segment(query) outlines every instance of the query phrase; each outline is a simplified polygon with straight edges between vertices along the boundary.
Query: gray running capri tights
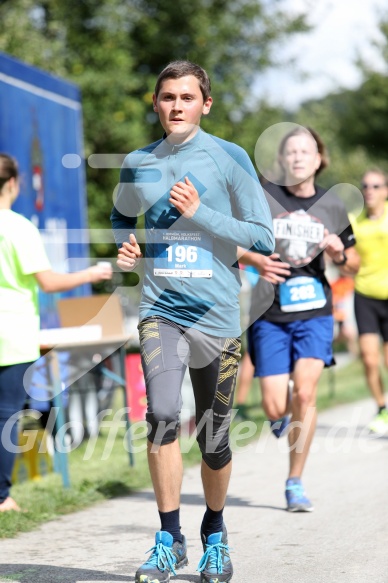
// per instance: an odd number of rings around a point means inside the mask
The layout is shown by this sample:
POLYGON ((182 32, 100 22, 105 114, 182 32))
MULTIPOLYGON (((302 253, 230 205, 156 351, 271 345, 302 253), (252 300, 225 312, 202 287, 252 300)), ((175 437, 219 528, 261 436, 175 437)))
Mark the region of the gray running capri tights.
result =
POLYGON ((148 438, 151 443, 158 445, 164 445, 177 440, 180 423, 180 413, 182 406, 181 388, 185 372, 188 365, 195 399, 197 438, 203 459, 211 469, 219 469, 225 466, 231 459, 229 439, 229 429, 239 361, 241 357, 241 343, 239 338, 223 338, 207 335, 195 329, 185 327, 159 316, 153 316, 143 320, 139 325, 141 355, 147 395, 147 406, 148 438))

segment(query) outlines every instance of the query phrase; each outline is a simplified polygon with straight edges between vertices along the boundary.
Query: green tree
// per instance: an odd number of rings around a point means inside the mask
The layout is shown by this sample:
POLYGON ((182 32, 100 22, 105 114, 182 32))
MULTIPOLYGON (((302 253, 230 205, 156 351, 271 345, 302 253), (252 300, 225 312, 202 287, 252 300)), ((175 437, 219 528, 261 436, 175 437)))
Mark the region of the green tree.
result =
POLYGON ((362 142, 353 144, 345 143, 346 137, 343 133, 342 126, 344 113, 342 100, 343 93, 325 96, 322 100, 315 100, 303 104, 294 115, 292 120, 306 127, 310 127, 319 133, 327 148, 329 157, 329 166, 319 177, 319 183, 323 186, 328 188, 338 183, 350 183, 359 188, 361 175, 364 169, 378 162, 377 158, 373 157, 362 142))
MULTIPOLYGON (((85 140, 85 156, 96 153, 125 153, 160 137, 161 131, 158 120, 151 107, 154 84, 157 74, 171 60, 186 58, 197 62, 207 69, 212 79, 215 106, 203 125, 206 130, 239 143, 253 155, 255 141, 268 122, 263 110, 275 121, 276 111, 268 107, 252 109, 249 105, 250 90, 254 78, 272 63, 272 48, 293 33, 308 29, 302 16, 295 16, 285 13, 279 0, 269 3, 263 0, 182 0, 178 3, 172 0, 39 0, 3 0, 0 4, 0 50, 77 83, 82 90, 85 140)), ((118 178, 118 169, 97 169, 87 166, 89 217, 91 227, 107 226, 112 202, 112 193, 118 178)), ((99 244, 99 255, 109 255, 109 249, 99 244)))
POLYGON ((377 71, 372 69, 363 62, 358 63, 363 75, 363 81, 357 89, 341 91, 327 96, 321 100, 316 100, 303 104, 295 116, 295 121, 304 125, 311 126, 321 134, 328 147, 331 161, 330 167, 322 175, 321 182, 326 186, 330 186, 338 182, 347 182, 359 187, 362 174, 366 169, 377 165, 388 171, 388 163, 386 156, 388 149, 388 21, 383 21, 380 26, 383 35, 383 39, 380 45, 381 54, 387 66, 385 71, 377 71))
POLYGON ((343 143, 353 146, 361 143, 374 158, 385 158, 388 150, 388 16, 385 16, 380 25, 380 29, 382 33, 382 40, 377 47, 380 51, 382 59, 385 64, 385 69, 378 71, 361 61, 359 65, 363 74, 364 81, 358 89, 352 93, 346 92, 342 98, 343 112, 341 118, 341 129, 343 133, 343 143))

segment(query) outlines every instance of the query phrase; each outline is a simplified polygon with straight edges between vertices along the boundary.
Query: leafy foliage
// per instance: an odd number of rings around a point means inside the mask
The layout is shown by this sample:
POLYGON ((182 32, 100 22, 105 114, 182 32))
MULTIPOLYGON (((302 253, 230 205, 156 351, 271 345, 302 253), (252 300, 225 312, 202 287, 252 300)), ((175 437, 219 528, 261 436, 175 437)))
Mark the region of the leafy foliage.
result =
MULTIPOLYGON (((283 11, 279 0, 269 3, 264 0, 182 0, 178 4, 171 0, 49 0, 3 0, 0 4, 0 19, 3 25, 0 34, 0 50, 78 84, 82 90, 85 140, 85 157, 95 153, 125 153, 159 138, 161 134, 160 124, 151 107, 153 89, 157 75, 168 62, 177 59, 189 59, 199 63, 208 71, 212 80, 215 105, 203 125, 207 131, 237 142, 253 154, 253 146, 266 121, 260 110, 251 111, 247 104, 253 78, 271 63, 273 45, 294 32, 306 30, 303 16, 292 16, 283 11), (255 131, 245 119, 254 122, 255 131)), ((118 178, 118 169, 93 169, 88 166, 87 174, 90 227, 108 227, 112 202, 112 194, 118 178)), ((98 250, 99 255, 109 255, 108 249, 102 245, 98 250)))
POLYGON ((364 79, 360 87, 354 90, 347 90, 329 95, 321 100, 315 100, 305 104, 300 108, 295 117, 295 121, 304 125, 309 125, 318 131, 322 136, 328 147, 331 161, 330 167, 323 173, 320 181, 325 186, 330 186, 338 182, 347 182, 359 186, 362 175, 368 168, 378 166, 388 172, 388 163, 385 158, 388 150, 388 21, 382 21, 380 27, 385 39, 380 46, 381 55, 387 65, 386 72, 372 70, 361 62, 359 63, 364 79))
POLYGON ((376 164, 380 164, 380 160, 373 156, 362 139, 354 145, 347 143, 347 134, 342 128, 344 112, 342 110, 342 94, 338 95, 330 95, 319 101, 313 101, 303 105, 294 117, 294 121, 306 127, 311 127, 319 133, 327 148, 329 156, 329 165, 319 177, 319 184, 328 188, 338 183, 350 183, 359 188, 362 173, 367 168, 376 164))

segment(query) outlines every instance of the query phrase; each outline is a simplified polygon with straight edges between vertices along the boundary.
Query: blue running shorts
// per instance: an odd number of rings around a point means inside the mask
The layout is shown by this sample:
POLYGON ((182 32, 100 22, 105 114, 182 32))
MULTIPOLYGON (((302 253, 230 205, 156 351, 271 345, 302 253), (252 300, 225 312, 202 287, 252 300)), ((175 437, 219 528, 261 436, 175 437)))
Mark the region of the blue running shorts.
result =
POLYGON ((306 320, 299 320, 289 323, 276 323, 263 320, 258 320, 253 323, 248 330, 248 350, 255 368, 255 376, 264 377, 292 372, 296 361, 301 358, 314 358, 322 360, 327 367, 335 363, 332 350, 334 321, 332 316, 324 316, 306 320))

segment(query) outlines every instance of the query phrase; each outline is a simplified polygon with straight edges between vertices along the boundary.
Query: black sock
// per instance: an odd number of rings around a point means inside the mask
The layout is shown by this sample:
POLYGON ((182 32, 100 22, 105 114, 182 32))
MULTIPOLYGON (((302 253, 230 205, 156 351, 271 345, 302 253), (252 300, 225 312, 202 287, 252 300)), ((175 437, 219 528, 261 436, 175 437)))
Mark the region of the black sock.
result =
POLYGON ((215 511, 211 510, 207 504, 206 509, 203 519, 201 527, 201 531, 206 538, 211 534, 222 532, 223 520, 223 508, 219 511, 215 511))
POLYGON ((386 409, 386 405, 382 405, 384 406, 380 406, 378 410, 378 414, 379 414, 384 410, 386 409))
POLYGON ((161 522, 161 530, 169 532, 173 538, 173 542, 179 541, 178 542, 182 543, 183 539, 181 532, 180 521, 180 508, 172 511, 167 512, 163 512, 159 511, 159 514, 161 522))

